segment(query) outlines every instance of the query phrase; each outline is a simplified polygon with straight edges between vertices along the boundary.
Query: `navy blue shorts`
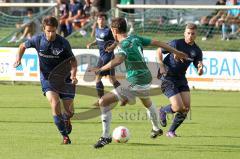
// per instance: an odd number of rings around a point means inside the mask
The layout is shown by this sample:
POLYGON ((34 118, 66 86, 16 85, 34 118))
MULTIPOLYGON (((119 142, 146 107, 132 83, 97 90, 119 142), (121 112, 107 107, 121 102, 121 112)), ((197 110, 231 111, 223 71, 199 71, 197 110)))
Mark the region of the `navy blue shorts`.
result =
POLYGON ((174 78, 175 77, 170 77, 166 76, 168 77, 161 77, 161 79, 160 79, 162 82, 161 86, 161 90, 165 96, 166 95, 169 98, 181 92, 190 91, 188 84, 188 82, 186 78, 182 79, 174 78))
MULTIPOLYGON (((111 58, 107 57, 100 57, 97 64, 97 68, 98 66, 99 68, 105 65, 114 58, 109 57, 111 58)), ((99 72, 101 73, 98 75, 102 76, 105 76, 110 75, 111 76, 115 76, 115 69, 114 68, 106 71, 99 72)))
POLYGON ((46 80, 42 75, 40 78, 42 89, 44 96, 46 95, 46 92, 51 91, 55 92, 59 94, 60 99, 66 100, 70 99, 74 99, 75 95, 75 85, 71 84, 71 79, 69 78, 65 80, 65 83, 55 82, 57 83, 51 82, 48 80, 46 80))

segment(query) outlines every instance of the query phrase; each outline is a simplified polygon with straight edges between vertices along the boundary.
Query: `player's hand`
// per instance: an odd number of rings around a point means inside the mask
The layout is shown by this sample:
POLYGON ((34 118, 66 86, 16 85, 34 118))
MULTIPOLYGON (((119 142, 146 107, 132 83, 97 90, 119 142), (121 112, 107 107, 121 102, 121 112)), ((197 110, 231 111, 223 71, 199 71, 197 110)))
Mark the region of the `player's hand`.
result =
POLYGON ((90 43, 89 44, 88 43, 86 47, 88 48, 86 49, 90 49, 90 48, 92 44, 90 43))
POLYGON ((167 72, 166 71, 165 67, 161 67, 160 70, 160 74, 166 75, 167 72))
POLYGON ((100 70, 101 72, 100 68, 96 67, 91 67, 93 68, 88 68, 87 71, 90 72, 96 72, 94 73, 99 74, 100 70))
POLYGON ((159 71, 157 75, 157 79, 159 79, 163 76, 166 76, 167 72, 164 66, 162 68, 161 65, 159 71))
POLYGON ((104 50, 109 53, 109 52, 113 52, 113 51, 115 48, 116 47, 112 45, 110 46, 109 46, 104 50))
POLYGON ((198 65, 198 75, 200 75, 200 77, 203 73, 203 65, 204 64, 200 63, 198 65))
POLYGON ((77 78, 75 77, 70 77, 71 81, 72 79, 72 84, 76 85, 78 82, 77 78))
POLYGON ((21 60, 16 60, 13 65, 14 68, 17 68, 20 64, 21 66, 21 60))

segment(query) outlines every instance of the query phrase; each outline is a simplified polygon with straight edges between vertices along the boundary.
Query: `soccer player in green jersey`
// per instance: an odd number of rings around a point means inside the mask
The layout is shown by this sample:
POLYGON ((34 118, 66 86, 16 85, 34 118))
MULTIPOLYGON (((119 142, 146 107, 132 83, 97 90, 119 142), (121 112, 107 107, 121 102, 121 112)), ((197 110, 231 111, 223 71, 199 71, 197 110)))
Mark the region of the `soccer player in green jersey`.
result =
POLYGON ((117 87, 113 91, 109 93, 104 95, 99 101, 100 108, 101 112, 101 118, 102 122, 103 134, 94 146, 94 148, 99 148, 103 147, 107 144, 111 143, 112 139, 110 135, 111 111, 111 104, 112 104, 118 101, 126 102, 129 104, 135 104, 135 98, 138 97, 146 108, 147 112, 152 124, 151 138, 155 138, 163 134, 163 131, 159 127, 159 121, 156 108, 149 96, 149 91, 152 79, 151 73, 148 68, 143 55, 143 46, 152 45, 164 48, 172 52, 180 58, 187 58, 187 55, 182 52, 178 51, 166 44, 158 41, 149 39, 134 35, 127 36, 127 26, 126 22, 124 18, 117 18, 112 20, 111 27, 112 32, 114 37, 120 48, 114 59, 113 59, 108 63, 100 68, 92 68, 88 70, 94 72, 99 73, 108 70, 117 66, 124 62, 125 62, 126 71, 126 75, 127 83, 121 83, 121 86, 117 87))

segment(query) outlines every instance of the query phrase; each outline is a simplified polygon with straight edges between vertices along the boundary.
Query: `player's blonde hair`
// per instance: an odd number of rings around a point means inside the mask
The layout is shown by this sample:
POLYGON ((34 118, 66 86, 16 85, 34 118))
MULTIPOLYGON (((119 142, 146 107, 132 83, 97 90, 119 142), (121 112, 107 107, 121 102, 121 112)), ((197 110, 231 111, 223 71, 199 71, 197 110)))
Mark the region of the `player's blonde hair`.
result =
POLYGON ((185 29, 188 29, 197 30, 197 25, 193 23, 189 23, 187 24, 185 29))

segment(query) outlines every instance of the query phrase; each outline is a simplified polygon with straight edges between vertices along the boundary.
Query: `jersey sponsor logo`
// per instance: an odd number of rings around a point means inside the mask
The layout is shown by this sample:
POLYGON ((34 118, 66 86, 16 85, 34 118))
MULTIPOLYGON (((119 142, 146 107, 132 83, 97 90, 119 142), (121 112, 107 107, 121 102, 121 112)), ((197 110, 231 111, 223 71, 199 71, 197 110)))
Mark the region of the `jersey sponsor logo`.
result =
POLYGON ((39 52, 39 56, 46 58, 52 59, 57 58, 59 58, 59 56, 48 55, 42 54, 44 53, 39 52))
POLYGON ((98 38, 95 39, 98 41, 102 41, 103 42, 105 40, 98 38))
POLYGON ((63 48, 59 49, 61 48, 54 48, 53 47, 52 52, 54 55, 58 55, 63 52, 63 48))
POLYGON ((102 32, 100 35, 100 38, 102 38, 102 40, 105 36, 104 32, 103 34, 102 32))
POLYGON ((190 53, 190 56, 193 57, 193 58, 197 56, 197 54, 193 49, 190 53))

